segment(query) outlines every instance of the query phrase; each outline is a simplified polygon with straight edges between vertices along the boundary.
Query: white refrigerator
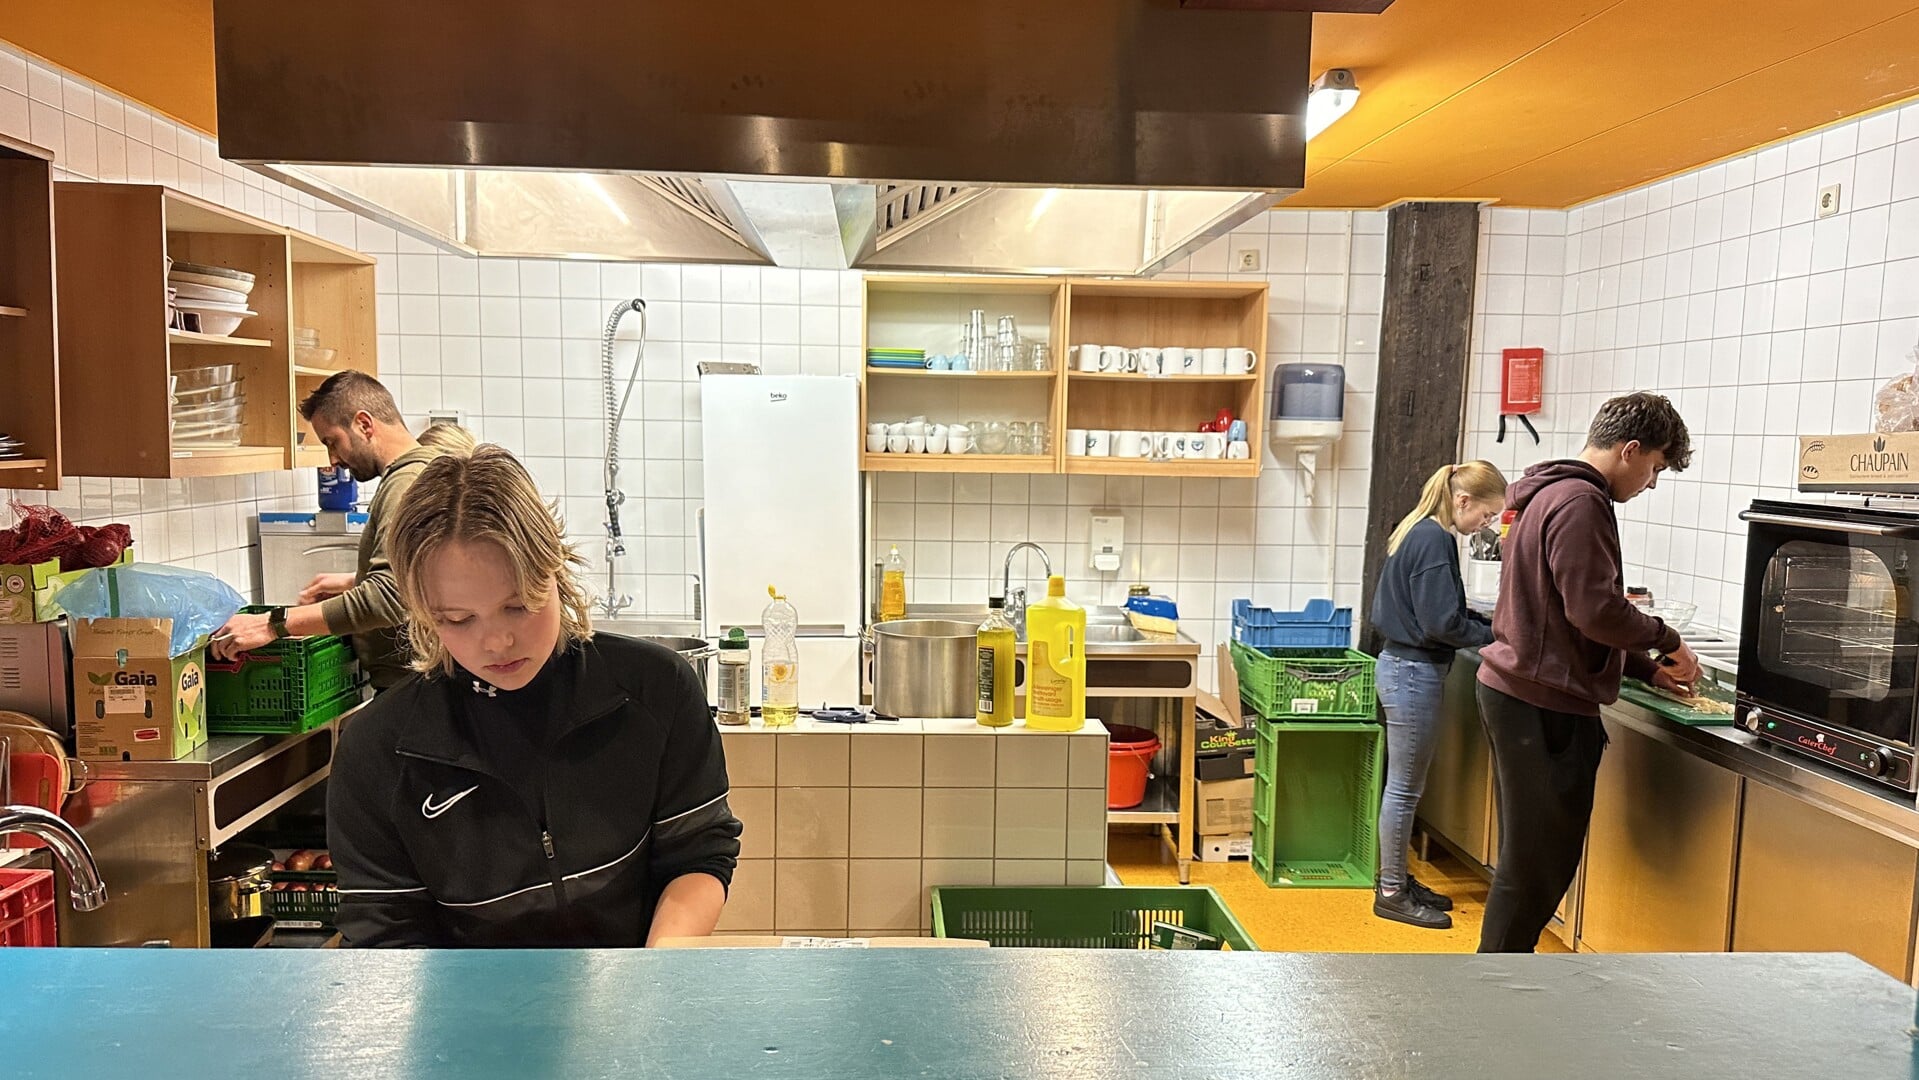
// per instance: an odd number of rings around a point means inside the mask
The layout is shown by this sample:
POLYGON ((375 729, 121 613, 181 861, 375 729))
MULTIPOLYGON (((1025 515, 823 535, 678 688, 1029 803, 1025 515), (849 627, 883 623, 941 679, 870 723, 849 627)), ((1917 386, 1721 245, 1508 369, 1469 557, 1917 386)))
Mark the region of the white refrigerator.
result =
POLYGON ((768 585, 776 586, 796 608, 800 619, 801 706, 857 704, 859 696, 860 634, 864 620, 859 399, 858 380, 843 376, 714 375, 701 378, 701 398, 704 482, 701 534, 705 593, 704 632, 709 638, 741 625, 754 640, 754 687, 759 686, 760 619, 769 600, 768 585))

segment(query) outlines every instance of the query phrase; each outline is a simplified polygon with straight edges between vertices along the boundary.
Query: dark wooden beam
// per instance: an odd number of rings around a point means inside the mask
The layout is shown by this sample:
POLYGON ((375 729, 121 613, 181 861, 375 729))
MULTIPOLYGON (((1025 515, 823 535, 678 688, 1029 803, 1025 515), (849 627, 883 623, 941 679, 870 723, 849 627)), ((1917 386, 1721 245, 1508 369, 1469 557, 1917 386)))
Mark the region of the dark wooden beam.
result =
MULTIPOLYGON (((1399 520, 1413 508, 1426 478, 1441 465, 1456 461, 1463 428, 1470 353, 1478 239, 1479 207, 1471 202, 1404 203, 1389 210, 1386 267, 1372 441, 1372 461, 1363 567, 1363 604, 1371 605, 1388 536, 1399 520)), ((1376 652, 1380 641, 1369 620, 1360 642, 1367 652, 1376 652)))
POLYGON ((1181 7, 1200 10, 1252 10, 1286 12, 1313 12, 1367 14, 1383 13, 1394 0, 1180 0, 1181 7))

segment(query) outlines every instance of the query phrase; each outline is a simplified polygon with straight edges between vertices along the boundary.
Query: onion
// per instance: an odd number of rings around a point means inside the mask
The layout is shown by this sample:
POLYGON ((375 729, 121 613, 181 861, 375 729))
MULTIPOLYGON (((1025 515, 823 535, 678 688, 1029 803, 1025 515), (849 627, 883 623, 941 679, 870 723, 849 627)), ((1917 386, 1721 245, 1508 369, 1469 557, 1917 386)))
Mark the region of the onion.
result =
POLYGON ((312 869, 318 871, 328 871, 333 869, 333 862, 329 853, 323 851, 317 854, 312 863, 312 869))
POLYGON ((316 853, 303 849, 292 853, 286 860, 286 869, 296 872, 306 872, 312 869, 316 853))

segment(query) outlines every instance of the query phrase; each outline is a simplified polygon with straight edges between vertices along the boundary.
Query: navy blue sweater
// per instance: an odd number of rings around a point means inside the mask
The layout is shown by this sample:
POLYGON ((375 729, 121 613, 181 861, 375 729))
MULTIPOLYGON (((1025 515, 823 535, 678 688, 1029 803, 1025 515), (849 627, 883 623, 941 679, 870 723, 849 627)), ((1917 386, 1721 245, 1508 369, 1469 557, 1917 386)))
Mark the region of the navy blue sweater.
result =
POLYGON ((1490 621, 1467 607, 1459 566, 1457 544, 1452 534, 1431 517, 1417 523, 1383 565, 1370 614, 1371 621, 1387 642, 1386 651, 1401 656, 1437 662, 1450 661, 1456 649, 1490 644, 1494 639, 1490 621))

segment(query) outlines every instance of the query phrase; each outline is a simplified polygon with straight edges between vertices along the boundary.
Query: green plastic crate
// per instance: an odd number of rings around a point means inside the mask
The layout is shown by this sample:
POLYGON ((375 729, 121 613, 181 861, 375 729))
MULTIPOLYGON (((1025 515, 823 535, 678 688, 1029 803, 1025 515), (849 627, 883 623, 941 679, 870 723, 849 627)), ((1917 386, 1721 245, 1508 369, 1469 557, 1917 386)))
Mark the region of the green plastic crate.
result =
POLYGON ((1279 723, 1261 720, 1256 751, 1252 866, 1268 887, 1325 887, 1370 888, 1375 884, 1378 852, 1377 821, 1384 779, 1384 729, 1373 723, 1279 723))
POLYGON ((1375 658, 1353 649, 1275 651, 1270 653, 1233 641, 1230 646, 1242 703, 1267 719, 1350 719, 1373 720, 1376 716, 1375 658))
POLYGON ((1075 948, 1144 950, 1150 948, 1153 922, 1166 922, 1195 929, 1219 938, 1233 951, 1257 951, 1256 945, 1212 888, 1202 886, 1172 887, 936 887, 932 889, 933 936, 985 940, 995 947, 1075 948))
POLYGON ((267 910, 279 924, 289 929, 314 929, 333 928, 336 924, 339 901, 336 872, 330 871, 274 871, 270 876, 277 889, 268 893, 267 910), (278 889, 278 885, 298 883, 308 886, 308 891, 295 892, 278 889))
POLYGON ((235 662, 209 661, 207 687, 209 731, 214 733, 287 734, 311 731, 361 702, 361 679, 358 665, 348 641, 335 635, 284 639, 252 651, 235 662))

